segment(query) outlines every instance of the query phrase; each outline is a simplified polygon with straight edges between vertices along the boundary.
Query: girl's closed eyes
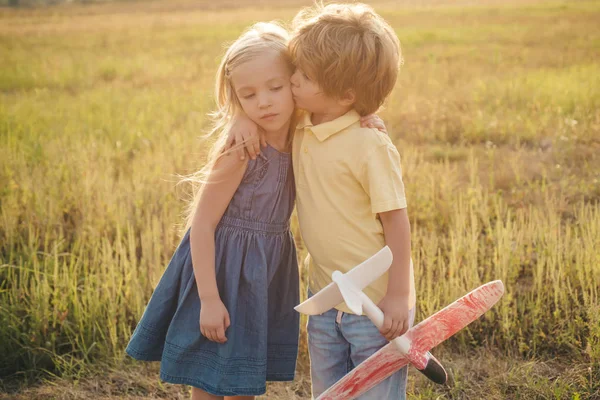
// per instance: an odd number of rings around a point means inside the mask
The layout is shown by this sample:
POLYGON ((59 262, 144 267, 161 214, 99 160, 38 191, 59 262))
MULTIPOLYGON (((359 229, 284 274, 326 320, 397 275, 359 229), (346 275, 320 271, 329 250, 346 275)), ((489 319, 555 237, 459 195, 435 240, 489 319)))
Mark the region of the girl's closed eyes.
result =
POLYGON ((161 362, 161 378, 167 382, 192 385, 192 400, 213 399, 217 396, 250 396, 264 394, 267 381, 291 381, 294 377, 298 349, 299 315, 292 309, 299 301, 299 278, 295 245, 290 228, 290 219, 295 200, 291 155, 286 152, 291 143, 291 120, 294 104, 289 83, 293 68, 287 49, 287 31, 273 23, 259 23, 240 37, 227 51, 218 70, 216 90, 217 110, 212 114, 215 124, 210 134, 219 135, 204 168, 189 178, 198 188, 189 208, 186 232, 153 294, 127 348, 127 353, 137 359, 161 362), (226 157, 233 151, 225 145, 231 121, 239 113, 244 113, 264 131, 269 145, 261 158, 243 161, 238 157, 226 157))

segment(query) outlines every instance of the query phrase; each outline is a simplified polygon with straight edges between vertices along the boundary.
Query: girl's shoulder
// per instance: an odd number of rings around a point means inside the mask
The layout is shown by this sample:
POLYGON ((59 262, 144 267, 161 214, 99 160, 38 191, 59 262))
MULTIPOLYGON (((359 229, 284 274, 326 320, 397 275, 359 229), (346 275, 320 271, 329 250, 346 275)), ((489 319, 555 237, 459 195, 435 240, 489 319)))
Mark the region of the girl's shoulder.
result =
POLYGON ((229 185, 229 182, 235 181, 239 184, 240 180, 245 176, 248 168, 248 164, 247 157, 245 160, 241 160, 234 152, 225 152, 217 157, 210 169, 208 176, 207 182, 210 182, 214 184, 224 184, 229 185))
POLYGON ((247 167, 242 182, 245 183, 257 183, 265 179, 276 179, 280 178, 281 172, 286 170, 286 167, 291 169, 291 152, 280 151, 269 144, 267 146, 261 149, 261 153, 253 160, 252 159, 248 160, 247 167))
POLYGON ((242 160, 233 152, 225 152, 219 156, 215 162, 213 168, 212 167, 213 172, 226 173, 229 171, 237 171, 240 169, 247 169, 248 165, 248 157, 242 160))

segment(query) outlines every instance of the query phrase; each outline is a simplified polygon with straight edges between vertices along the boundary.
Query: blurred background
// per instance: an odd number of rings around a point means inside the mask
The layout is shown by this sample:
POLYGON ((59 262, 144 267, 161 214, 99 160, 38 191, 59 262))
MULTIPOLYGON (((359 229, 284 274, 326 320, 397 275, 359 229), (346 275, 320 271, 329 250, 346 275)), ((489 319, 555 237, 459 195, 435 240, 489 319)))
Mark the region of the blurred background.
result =
MULTIPOLYGON (((208 143, 200 138, 208 128, 215 71, 226 45, 254 22, 272 20, 289 21, 308 0, 77 1, 0 0, 0 355, 0 399, 188 398, 188 388, 164 384, 158 380, 158 366, 133 362, 124 356, 124 347, 180 238, 190 187, 177 184, 180 176, 202 168, 208 143)), ((600 3, 596 1, 421 0, 369 2, 395 29, 401 41, 405 61, 395 90, 380 114, 400 152, 409 202, 418 300, 417 322, 488 280, 503 279, 507 293, 492 310, 433 352, 452 374, 449 386, 434 386, 412 369, 409 375, 409 399, 600 399, 600 3)), ((309 366, 303 329, 296 381, 271 385, 263 399, 310 399, 309 366)), ((300 258, 306 253, 299 236, 300 258)))

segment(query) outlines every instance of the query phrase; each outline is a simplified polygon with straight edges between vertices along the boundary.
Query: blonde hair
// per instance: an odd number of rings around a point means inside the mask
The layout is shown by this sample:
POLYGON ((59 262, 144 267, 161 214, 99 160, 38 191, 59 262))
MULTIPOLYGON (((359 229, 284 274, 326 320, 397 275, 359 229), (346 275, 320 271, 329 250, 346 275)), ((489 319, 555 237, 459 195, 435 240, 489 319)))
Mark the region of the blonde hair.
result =
POLYGON ((376 112, 394 87, 402 60, 399 41, 392 28, 370 7, 364 4, 353 4, 316 4, 300 11, 293 20, 294 33, 290 41, 290 50, 294 63, 316 81, 325 95, 338 99, 343 98, 351 89, 355 94, 354 109, 363 116, 376 112))
MULTIPOLYGON (((288 49, 289 35, 288 31, 276 22, 259 22, 249 28, 229 46, 224 55, 218 68, 216 76, 215 92, 216 110, 209 114, 214 123, 206 137, 217 136, 216 140, 209 152, 205 166, 199 171, 182 179, 182 182, 191 182, 195 193, 187 209, 185 231, 191 226, 196 207, 199 201, 202 189, 213 166, 219 158, 234 151, 239 147, 244 146, 244 143, 237 143, 234 148, 225 149, 228 135, 233 117, 242 109, 231 80, 231 72, 239 66, 265 54, 265 52, 274 52, 284 58, 293 73, 294 67, 288 49)), ((291 141, 291 135, 288 134, 288 141, 291 141)))

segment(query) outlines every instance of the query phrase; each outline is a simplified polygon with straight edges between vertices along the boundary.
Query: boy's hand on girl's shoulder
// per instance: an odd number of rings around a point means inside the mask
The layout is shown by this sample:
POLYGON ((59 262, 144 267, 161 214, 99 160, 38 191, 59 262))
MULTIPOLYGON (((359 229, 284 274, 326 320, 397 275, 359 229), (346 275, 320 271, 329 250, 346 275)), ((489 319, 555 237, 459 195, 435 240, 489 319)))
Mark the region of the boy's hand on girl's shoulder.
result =
POLYGON ((201 300, 200 322, 200 329, 203 336, 212 341, 220 343, 225 343, 227 340, 225 333, 226 329, 230 326, 230 319, 229 314, 225 306, 219 297, 211 297, 201 300))
POLYGON ((388 134, 387 130, 383 121, 377 114, 371 114, 360 118, 361 126, 363 128, 373 128, 377 129, 382 132, 388 134))
POLYGON ((389 341, 390 341, 404 334, 409 328, 409 315, 408 296, 396 295, 386 295, 378 304, 384 315, 384 321, 380 333, 389 341))
POLYGON ((254 160, 260 153, 260 147, 266 147, 267 144, 266 139, 264 134, 254 122, 244 114, 240 114, 234 118, 228 135, 225 148, 227 150, 231 150, 242 160, 244 160, 247 152, 249 157, 254 160))

